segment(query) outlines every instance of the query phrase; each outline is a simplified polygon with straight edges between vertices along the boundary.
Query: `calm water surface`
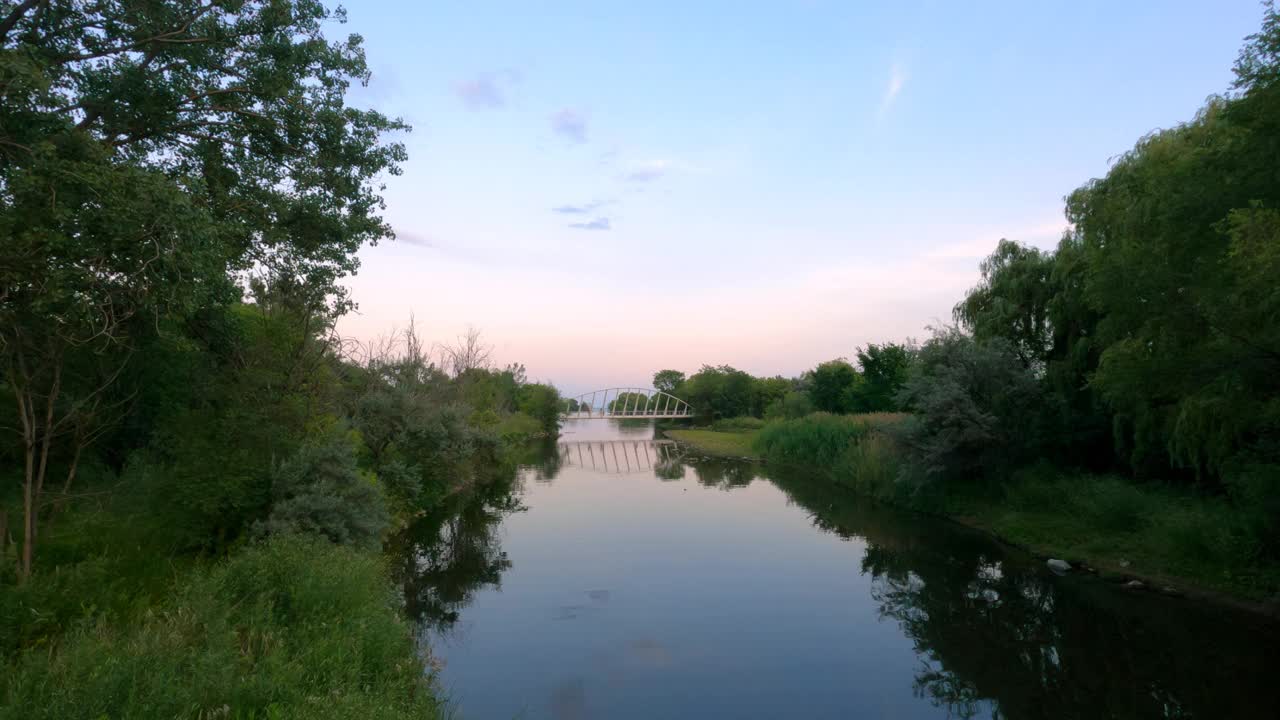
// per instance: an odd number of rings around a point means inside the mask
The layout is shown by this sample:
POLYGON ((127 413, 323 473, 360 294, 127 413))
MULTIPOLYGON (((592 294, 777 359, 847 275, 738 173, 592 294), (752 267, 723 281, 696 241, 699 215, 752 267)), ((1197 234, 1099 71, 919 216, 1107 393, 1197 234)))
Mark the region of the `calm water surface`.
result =
POLYGON ((699 458, 654 437, 653 427, 589 421, 566 427, 561 442, 530 450, 527 466, 416 525, 400 539, 399 568, 410 610, 421 624, 422 638, 442 664, 439 680, 460 718, 494 718, 1280 718, 1280 630, 1276 623, 1176 598, 1129 593, 1090 577, 1054 577, 1035 560, 952 524, 876 506, 806 477, 773 477, 756 465, 699 458))

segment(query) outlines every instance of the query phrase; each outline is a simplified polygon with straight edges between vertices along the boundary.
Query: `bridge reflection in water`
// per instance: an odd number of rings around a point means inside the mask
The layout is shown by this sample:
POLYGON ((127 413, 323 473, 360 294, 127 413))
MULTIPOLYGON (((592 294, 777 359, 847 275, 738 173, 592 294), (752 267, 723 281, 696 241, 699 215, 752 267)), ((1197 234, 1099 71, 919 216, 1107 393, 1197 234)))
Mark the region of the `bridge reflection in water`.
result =
POLYGON ((576 441, 558 443, 558 449, 562 465, 574 466, 606 473, 620 474, 657 471, 660 477, 664 476, 663 471, 679 471, 679 477, 683 477, 683 469, 680 463, 683 453, 680 445, 674 441, 661 439, 641 440, 576 441))

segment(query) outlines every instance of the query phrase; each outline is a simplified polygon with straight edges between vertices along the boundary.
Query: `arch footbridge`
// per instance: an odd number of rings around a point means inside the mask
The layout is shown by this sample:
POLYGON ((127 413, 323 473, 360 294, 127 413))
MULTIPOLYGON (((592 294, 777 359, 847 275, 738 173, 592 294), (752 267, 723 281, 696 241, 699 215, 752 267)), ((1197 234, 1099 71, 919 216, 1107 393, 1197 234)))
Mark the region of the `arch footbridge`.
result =
POLYGON ((668 393, 650 388, 608 388, 587 393, 563 400, 561 416, 563 420, 592 419, 669 419, 692 418, 694 415, 688 403, 668 393))

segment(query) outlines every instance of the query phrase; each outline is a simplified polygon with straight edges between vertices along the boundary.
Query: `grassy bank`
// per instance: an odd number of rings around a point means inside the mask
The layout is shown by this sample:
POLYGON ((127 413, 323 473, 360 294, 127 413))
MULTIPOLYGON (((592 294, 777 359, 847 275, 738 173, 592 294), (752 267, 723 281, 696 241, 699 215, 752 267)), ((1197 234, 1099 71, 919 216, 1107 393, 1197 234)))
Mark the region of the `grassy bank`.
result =
POLYGON ((664 432, 667 436, 677 441, 688 445, 709 456, 726 457, 759 458, 758 454, 754 447, 754 443, 759 431, 721 431, 705 429, 674 429, 664 432))
POLYGON ((113 718, 189 717, 268 718, 431 718, 440 715, 410 632, 397 607, 382 564, 375 555, 317 540, 284 537, 248 548, 215 566, 185 570, 166 599, 130 616, 86 620, 56 640, 57 649, 36 647, 11 660, 0 696, 0 716, 32 718, 108 717, 113 718))
POLYGON ((1001 483, 976 482, 962 487, 912 481, 903 469, 904 454, 891 431, 902 415, 842 416, 818 413, 801 419, 767 423, 762 430, 747 433, 692 429, 667 433, 707 453, 756 457, 772 464, 812 468, 833 483, 876 500, 948 517, 1045 556, 1057 557, 1122 577, 1138 578, 1155 587, 1171 586, 1187 592, 1209 591, 1254 602, 1274 602, 1280 587, 1280 571, 1260 560, 1256 543, 1227 499, 1156 484, 1137 484, 1124 478, 1042 466, 1028 468, 1001 483))

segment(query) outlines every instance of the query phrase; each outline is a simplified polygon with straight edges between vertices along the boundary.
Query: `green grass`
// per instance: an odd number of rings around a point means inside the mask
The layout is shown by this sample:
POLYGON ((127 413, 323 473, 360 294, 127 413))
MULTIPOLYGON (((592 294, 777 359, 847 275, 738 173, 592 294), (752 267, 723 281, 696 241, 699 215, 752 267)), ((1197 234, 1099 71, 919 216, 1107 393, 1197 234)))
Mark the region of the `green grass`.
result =
POLYGON ((1240 524, 1239 515, 1225 498, 1204 496, 1157 485, 1139 485, 1122 478, 1043 469, 1010 482, 1001 497, 952 499, 952 513, 966 523, 987 530, 1008 541, 1040 553, 1087 564, 1103 571, 1141 576, 1162 583, 1189 585, 1256 600, 1271 599, 1280 588, 1280 569, 1260 561, 1250 529, 1240 524))
POLYGON ((670 438, 689 445, 699 451, 711 456, 724 457, 746 457, 755 458, 759 455, 754 449, 754 443, 759 431, 727 432, 708 430, 679 429, 681 430, 667 430, 665 434, 670 438))
POLYGON ((0 717, 47 718, 359 718, 437 718, 440 712, 379 558, 318 540, 285 538, 245 549, 223 564, 190 573, 167 600, 125 622, 99 618, 64 634, 55 650, 35 649, 15 659, 0 680, 0 717))

